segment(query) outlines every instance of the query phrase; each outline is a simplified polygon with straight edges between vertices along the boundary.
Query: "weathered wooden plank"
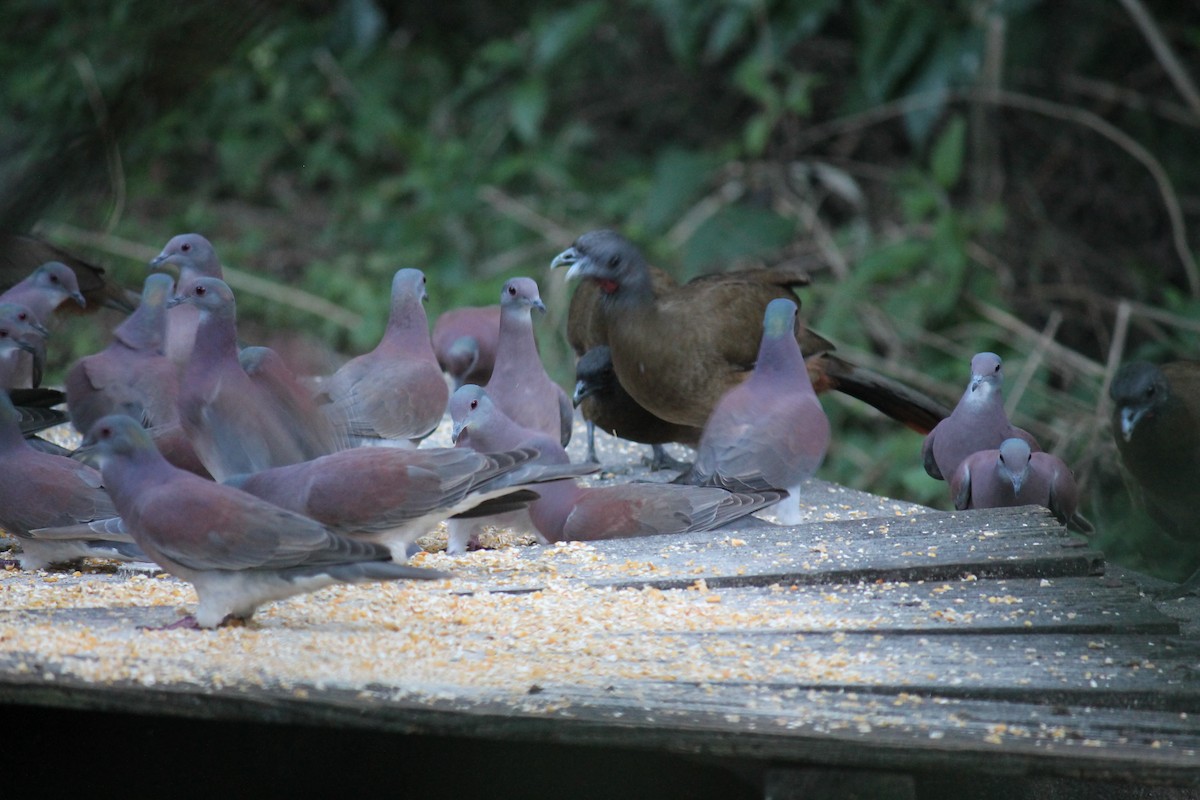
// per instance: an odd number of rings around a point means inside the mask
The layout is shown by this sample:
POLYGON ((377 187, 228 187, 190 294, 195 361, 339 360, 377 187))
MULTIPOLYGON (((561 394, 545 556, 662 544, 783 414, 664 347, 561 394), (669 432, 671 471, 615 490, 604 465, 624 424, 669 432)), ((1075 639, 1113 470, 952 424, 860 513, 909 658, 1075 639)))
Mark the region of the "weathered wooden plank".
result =
MULTIPOLYGON (((1047 579, 891 582, 750 587, 718 591, 719 602, 729 610, 741 613, 735 617, 737 630, 750 635, 760 631, 773 633, 848 632, 918 633, 924 635, 975 633, 1114 633, 1179 634, 1179 623, 1147 602, 1135 584, 1098 577, 1071 577, 1047 579)), ((669 625, 658 630, 671 633, 669 625)))
MULTIPOLYGON (((729 588, 694 595, 697 605, 719 601, 730 621, 708 625, 708 632, 791 634, 833 632, 915 633, 925 635, 976 633, 1108 633, 1179 634, 1179 621, 1160 612, 1142 596, 1135 584, 1098 577, 1072 577, 1034 579, 803 584, 729 588)), ((150 606, 74 606, 66 608, 18 609, 0 610, 0 622, 20 625, 76 623, 97 626, 151 627, 172 622, 175 609, 150 606)), ((661 633, 683 632, 665 622, 655 629, 661 633)))
POLYGON ((1168 712, 1043 705, 947 697, 817 690, 793 691, 760 686, 666 684, 658 687, 614 686, 601 692, 583 692, 571 684, 549 684, 514 694, 378 686, 352 691, 327 688, 315 693, 299 687, 179 687, 115 685, 102 692, 68 679, 31 685, 14 684, 7 673, 0 676, 0 701, 207 718, 346 726, 412 734, 463 735, 484 739, 627 747, 742 759, 759 763, 836 766, 890 770, 945 770, 1016 774, 1031 773, 1200 786, 1200 733, 1194 718, 1168 712))
MULTIPOLYGON (((844 582, 947 580, 969 575, 1002 578, 1074 576, 1102 573, 1104 556, 1064 528, 1043 508, 1030 507, 979 512, 930 512, 924 514, 815 523, 791 527, 758 528, 598 542, 551 548, 530 548, 511 569, 490 571, 482 580, 459 571, 461 591, 533 591, 545 585, 537 578, 582 580, 593 586, 683 588, 703 579, 710 588, 844 582)), ((453 565, 434 560, 436 566, 453 565)))

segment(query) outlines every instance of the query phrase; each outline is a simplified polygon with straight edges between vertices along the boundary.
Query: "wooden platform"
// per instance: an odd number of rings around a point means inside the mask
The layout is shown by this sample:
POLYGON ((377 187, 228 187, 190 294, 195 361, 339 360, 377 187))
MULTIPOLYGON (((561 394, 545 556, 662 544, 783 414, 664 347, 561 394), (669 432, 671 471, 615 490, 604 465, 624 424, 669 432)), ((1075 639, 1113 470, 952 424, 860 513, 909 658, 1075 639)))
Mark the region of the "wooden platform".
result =
POLYGON ((1107 782, 1077 796, 1144 796, 1145 786, 1172 798, 1200 789, 1200 641, 1180 620, 1196 612, 1195 601, 1152 602, 1134 577, 1106 568, 1104 558, 1038 508, 965 513, 927 511, 813 482, 809 497, 816 521, 793 528, 744 529, 573 546, 427 556, 425 563, 455 570, 457 580, 426 586, 346 587, 265 608, 256 626, 244 630, 143 632, 138 625, 167 623, 189 604, 190 590, 165 576, 11 574, 0 575, 0 701, 26 723, 106 728, 122 719, 127 737, 147 728, 180 730, 187 753, 203 729, 168 720, 218 720, 230 731, 264 730, 251 749, 278 740, 283 722, 325 737, 325 751, 370 732, 373 742, 425 754, 444 742, 445 759, 404 774, 418 796, 462 796, 469 786, 453 765, 475 752, 494 754, 497 773, 528 759, 526 771, 547 770, 544 783, 480 782, 490 796, 1037 796, 1038 780, 1107 782), (580 764, 569 780, 538 756, 580 764), (962 794, 967 775, 979 792, 962 794))

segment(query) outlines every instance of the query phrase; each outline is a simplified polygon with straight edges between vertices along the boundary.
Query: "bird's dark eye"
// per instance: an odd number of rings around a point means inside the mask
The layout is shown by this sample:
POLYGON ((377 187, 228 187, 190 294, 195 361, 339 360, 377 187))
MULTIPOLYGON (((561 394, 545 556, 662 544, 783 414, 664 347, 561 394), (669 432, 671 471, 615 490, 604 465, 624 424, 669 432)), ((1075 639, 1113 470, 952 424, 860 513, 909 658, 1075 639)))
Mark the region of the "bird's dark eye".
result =
POLYGON ((509 295, 511 296, 515 296, 517 292, 515 286, 509 286, 507 290, 509 295))
POLYGON ((50 282, 53 283, 57 283, 60 281, 59 280, 58 276, 51 274, 49 277, 50 282))
POLYGON ((181 252, 186 252, 191 251, 192 245, 186 242, 181 245, 181 252))
POLYGON ((1148 398, 1155 396, 1155 386, 1148 386, 1145 392, 1145 396, 1148 398))
POLYGON ((621 257, 618 255, 614 255, 609 258, 608 263, 609 268, 615 268, 619 266, 621 262, 621 257))
POLYGON ((207 292, 207 288, 201 285, 195 287, 194 291, 195 295, 200 296, 204 296, 207 292))
POLYGON ((9 331, 7 330, 0 329, 0 338, 7 338, 9 335, 9 331))
POLYGON ((25 312, 20 312, 17 316, 18 320, 23 321, 28 321, 28 314, 25 312))
POLYGON ((470 409, 473 410, 477 409, 478 405, 478 401, 473 399, 470 403, 470 409))
POLYGON ((1002 365, 998 363, 994 368, 994 372, 997 373, 1001 371, 1001 367, 1002 365))

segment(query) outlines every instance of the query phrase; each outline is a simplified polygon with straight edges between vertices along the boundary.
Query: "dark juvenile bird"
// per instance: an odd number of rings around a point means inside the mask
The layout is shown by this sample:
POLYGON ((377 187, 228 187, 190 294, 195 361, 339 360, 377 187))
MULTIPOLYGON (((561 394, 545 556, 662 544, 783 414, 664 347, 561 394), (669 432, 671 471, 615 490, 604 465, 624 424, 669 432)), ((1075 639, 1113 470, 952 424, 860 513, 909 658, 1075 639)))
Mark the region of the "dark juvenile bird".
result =
POLYGON ((439 315, 434 324, 432 335, 432 343, 437 360, 443 371, 450 375, 456 388, 466 383, 486 385, 491 376, 496 356, 501 311, 499 304, 479 307, 462 307, 448 310, 439 315))
POLYGON ((768 303, 764 316, 764 329, 756 363, 749 377, 729 390, 719 401, 706 423, 692 468, 676 481, 698 485, 713 485, 734 490, 747 487, 785 489, 789 495, 775 509, 781 523, 793 526, 801 521, 798 493, 804 480, 810 479, 822 462, 830 441, 830 424, 813 389, 801 350, 796 340, 796 303, 782 297, 768 303))
MULTIPOLYGON (((652 445, 653 451, 650 465, 651 469, 685 469, 688 465, 677 461, 667 454, 663 445, 669 443, 678 443, 693 447, 699 444, 701 428, 670 423, 652 414, 633 400, 618 381, 612 364, 610 348, 606 345, 599 345, 585 352, 576 363, 576 383, 572 400, 588 422, 609 434, 630 441, 652 445)), ((597 462, 593 435, 589 434, 587 460, 597 462)))
POLYGON ((118 517, 97 470, 68 458, 40 452, 29 445, 20 432, 20 416, 5 393, 0 393, 0 527, 16 538, 23 550, 17 559, 24 569, 37 569, 70 562, 86 557, 113 558, 124 560, 146 560, 128 535, 115 526, 108 533, 89 524, 118 517))
POLYGON ((508 280, 502 288, 500 298, 501 313, 497 354, 493 373, 486 387, 493 403, 520 425, 557 437, 564 446, 569 441, 573 422, 573 405, 564 390, 550 379, 540 358, 533 332, 532 310, 545 311, 536 282, 531 278, 519 277, 508 280))
MULTIPOLYGON (((170 273, 175 277, 175 295, 185 295, 194 280, 202 277, 224 278, 223 269, 213 246, 208 239, 196 233, 174 235, 166 244, 158 256, 149 262, 149 269, 170 273)), ((167 317, 167 327, 165 353, 170 360, 181 366, 186 364, 193 347, 200 316, 197 308, 186 305, 173 307, 167 317)))
MULTIPOLYGON (((600 487, 582 487, 572 478, 537 486, 539 498, 528 507, 528 514, 543 542, 582 541, 713 530, 777 502, 783 494, 775 491, 732 492, 719 488, 651 483, 634 483, 600 487)), ((453 435, 457 442, 481 452, 494 452, 515 447, 532 447, 538 450, 544 463, 566 463, 567 453, 549 435, 519 426, 491 401, 485 389, 470 385, 459 388, 451 398, 450 409, 454 424, 453 435)), ((453 528, 448 552, 460 552, 467 542, 456 540, 453 528)))
MULTIPOLYGON (((599 230, 579 236, 574 245, 555 258, 551 267, 570 265, 567 278, 586 277, 597 285, 601 294, 599 308, 604 317, 616 375, 633 399, 657 416, 678 424, 702 427, 721 396, 750 373, 762 334, 762 319, 766 304, 776 297, 796 299, 791 289, 759 280, 723 276, 694 280, 667 292, 656 292, 645 257, 628 240, 613 231, 599 230)), ((817 391, 835 389, 863 400, 920 432, 928 431, 947 414, 940 404, 905 386, 831 355, 827 340, 803 327, 797 333, 802 352, 808 353, 807 365, 817 391)))
POLYGON ((404 561, 407 547, 441 521, 457 514, 477 515, 521 508, 537 498, 536 487, 545 481, 595 471, 595 467, 583 465, 551 465, 530 463, 538 454, 532 448, 488 455, 461 448, 428 448, 412 450, 393 448, 357 447, 298 464, 270 469, 232 479, 229 483, 253 495, 321 522, 336 532, 380 543, 390 548, 395 560, 404 561))
POLYGON ((939 480, 948 479, 965 458, 978 451, 996 449, 1005 439, 1016 437, 1025 440, 1033 451, 1042 451, 1032 434, 1010 424, 1003 402, 1003 375, 1001 358, 994 353, 983 352, 975 355, 971 362, 971 377, 966 389, 952 413, 928 434, 922 444, 922 458, 925 470, 932 477, 939 480))
POLYGON ((65 379, 68 407, 74 427, 85 434, 100 417, 113 413, 125 413, 142 421, 147 427, 172 423, 178 420, 177 404, 179 376, 178 367, 164 355, 166 324, 166 306, 171 296, 173 281, 165 274, 151 274, 144 282, 141 302, 136 311, 114 330, 112 340, 104 350, 82 358, 71 367, 65 379))
POLYGON ((957 510, 1039 505, 1048 508, 1060 522, 1076 531, 1091 532, 1092 526, 1077 513, 1079 494, 1072 472, 1059 457, 1043 452, 1032 452, 1027 441, 1016 436, 1003 440, 998 449, 979 450, 963 460, 950 478, 950 491, 957 510))
POLYGON ((76 285, 86 300, 86 306, 81 309, 78 305, 68 304, 62 307, 63 311, 91 311, 104 307, 112 308, 127 313, 132 312, 137 304, 137 296, 108 279, 104 269, 37 237, 26 235, 0 232, 0 289, 8 288, 24 279, 40 266, 48 262, 60 262, 66 265, 74 272, 76 285))
POLYGON ((386 546, 341 536, 320 523, 267 502, 235 488, 205 480, 168 464, 155 448, 146 430, 127 416, 115 415, 102 418, 87 436, 99 450, 105 484, 131 536, 152 559, 170 573, 193 584, 200 600, 194 616, 181 619, 176 625, 207 628, 248 621, 259 605, 338 583, 358 583, 405 579, 439 579, 447 574, 394 563, 386 546))
POLYGON ((185 294, 173 297, 168 306, 189 303, 201 311, 194 348, 182 375, 179 398, 179 420, 201 461, 216 480, 307 460, 333 452, 339 445, 332 426, 305 391, 296 397, 288 386, 271 382, 269 370, 250 377, 240 364, 237 345, 236 310, 233 293, 222 280, 203 276, 193 281, 185 294))
POLYGON ((345 424, 347 434, 358 443, 416 443, 432 433, 444 415, 449 392, 432 347, 424 303, 427 298, 425 275, 420 270, 408 268, 396 271, 392 282, 389 320, 380 342, 372 351, 351 359, 321 385, 321 394, 329 399, 329 411, 335 425, 345 424))
POLYGON ((1165 532, 1178 539, 1195 541, 1198 533, 1197 504, 1200 499, 1200 361, 1180 360, 1157 366, 1144 361, 1130 362, 1121 367, 1110 386, 1110 395, 1113 401, 1112 424, 1115 441, 1125 467, 1139 486, 1146 511, 1165 532))

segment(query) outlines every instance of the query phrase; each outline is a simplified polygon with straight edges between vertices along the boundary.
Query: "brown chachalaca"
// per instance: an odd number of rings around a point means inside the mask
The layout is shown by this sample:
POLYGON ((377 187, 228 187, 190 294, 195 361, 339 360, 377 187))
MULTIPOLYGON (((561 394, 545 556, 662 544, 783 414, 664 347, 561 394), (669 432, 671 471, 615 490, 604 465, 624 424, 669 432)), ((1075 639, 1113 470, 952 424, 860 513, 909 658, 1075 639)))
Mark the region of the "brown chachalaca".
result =
MULTIPOLYGON (((786 276, 773 281, 758 273, 771 274, 770 270, 704 276, 667 290, 656 289, 649 266, 640 251, 620 234, 610 230, 597 230, 581 235, 572 246, 555 258, 551 267, 570 266, 566 278, 587 277, 598 289, 597 309, 605 327, 617 378, 636 402, 663 420, 701 428, 721 396, 748 376, 754 364, 763 331, 765 305, 779 296, 796 301, 793 287, 804 284, 786 276)), ((832 355, 833 344, 805 326, 798 326, 796 335, 816 391, 837 390, 864 401, 918 432, 926 433, 949 413, 941 404, 900 383, 832 355)))
MULTIPOLYGON (((604 294, 599 283, 589 281, 579 285, 574 292, 568 312, 567 339, 577 357, 576 402, 588 424, 588 460, 596 461, 594 445, 594 426, 598 425, 611 435, 652 446, 651 469, 687 469, 688 465, 673 458, 664 450, 664 444, 673 442, 695 447, 699 440, 701 427, 674 423, 656 416, 635 401, 617 378, 612 362, 606 315, 601 306, 604 294)), ((798 269, 754 269, 700 276, 691 283, 755 284, 789 291, 809 284, 808 274, 798 269)), ((648 266, 652 289, 657 297, 677 290, 678 285, 670 274, 654 266, 648 266)), ((824 347, 832 347, 823 339, 819 339, 824 347)))
POLYGON ((1114 437, 1124 465, 1140 487, 1147 512, 1167 533, 1180 540, 1195 540, 1200 534, 1200 524, 1197 520, 1197 502, 1200 498, 1200 361, 1176 361, 1157 366, 1142 360, 1125 364, 1117 373, 1110 387, 1110 395, 1114 403, 1112 421, 1114 437))

